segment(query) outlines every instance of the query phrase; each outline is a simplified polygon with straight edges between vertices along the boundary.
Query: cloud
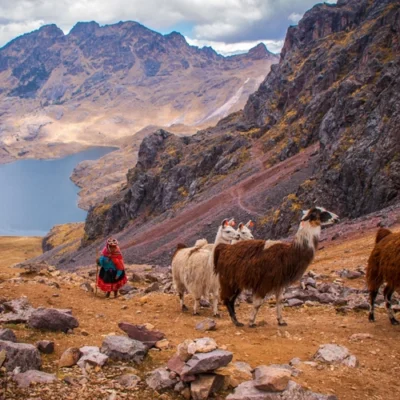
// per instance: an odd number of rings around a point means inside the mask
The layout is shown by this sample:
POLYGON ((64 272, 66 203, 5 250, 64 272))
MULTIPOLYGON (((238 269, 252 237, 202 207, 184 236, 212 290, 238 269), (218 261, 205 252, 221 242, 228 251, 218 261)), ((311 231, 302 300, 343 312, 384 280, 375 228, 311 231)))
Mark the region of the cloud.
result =
POLYGON ((184 27, 183 34, 195 40, 223 43, 227 45, 246 42, 273 41, 280 41, 284 38, 289 22, 296 23, 306 10, 312 7, 319 0, 190 0, 145 0, 81 0, 0 0, 0 47, 16 36, 37 28, 44 24, 55 23, 66 33, 79 21, 89 21, 94 20, 102 24, 116 23, 122 20, 132 20, 137 21, 150 28, 163 33, 173 30, 177 27, 184 27))

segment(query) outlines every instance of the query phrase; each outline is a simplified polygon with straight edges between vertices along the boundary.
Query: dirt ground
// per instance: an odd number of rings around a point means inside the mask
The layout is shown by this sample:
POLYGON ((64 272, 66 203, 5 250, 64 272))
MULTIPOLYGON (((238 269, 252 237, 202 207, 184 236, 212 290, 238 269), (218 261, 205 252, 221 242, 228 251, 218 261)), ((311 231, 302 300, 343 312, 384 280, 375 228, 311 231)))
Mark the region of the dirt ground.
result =
MULTIPOLYGON (((165 364, 175 351, 175 347, 185 339, 207 336, 214 338, 220 346, 225 345, 228 350, 234 352, 234 361, 246 361, 253 367, 263 364, 277 364, 288 363, 294 356, 308 362, 321 344, 334 343, 346 346, 359 360, 359 367, 331 366, 313 367, 302 364, 298 367, 302 372, 295 380, 302 385, 316 392, 337 395, 340 400, 366 399, 395 400, 400 399, 400 387, 397 380, 400 372, 400 326, 391 326, 384 310, 379 308, 376 313, 376 323, 369 324, 366 311, 338 314, 332 306, 303 306, 299 308, 285 308, 283 312, 289 326, 277 327, 273 304, 263 306, 258 317, 259 326, 255 329, 234 327, 228 318, 226 310, 221 307, 223 317, 217 321, 217 330, 205 334, 194 330, 196 323, 211 315, 211 309, 201 309, 201 316, 180 313, 177 295, 155 293, 126 300, 121 297, 116 299, 105 299, 103 293, 96 296, 77 287, 62 283, 60 289, 41 284, 18 284, 5 280, 15 276, 21 271, 8 267, 12 264, 40 253, 40 238, 0 238, 0 291, 1 297, 12 298, 27 296, 33 305, 60 308, 71 308, 74 316, 78 318, 80 325, 73 334, 47 333, 27 329, 22 325, 12 325, 20 342, 34 343, 39 339, 55 340, 56 346, 55 355, 42 355, 45 371, 56 372, 56 363, 63 351, 69 347, 79 347, 85 345, 101 345, 104 336, 113 332, 122 334, 117 325, 121 321, 133 323, 152 323, 155 328, 164 332, 171 345, 169 350, 154 352, 143 362, 143 372, 165 364), (360 342, 349 341, 349 337, 355 333, 369 333, 373 337, 360 342), (89 336, 81 335, 84 330, 89 336)), ((374 241, 374 231, 358 237, 321 244, 316 259, 309 269, 326 276, 325 281, 332 281, 339 276, 333 272, 345 268, 354 270, 360 265, 365 266, 374 241)), ((237 309, 239 320, 246 321, 251 305, 242 302, 237 309)), ((346 285, 361 288, 365 286, 364 277, 356 280, 346 281, 346 285)), ((189 297, 187 304, 191 307, 192 303, 189 297)), ((52 393, 54 399, 57 393, 52 393)))

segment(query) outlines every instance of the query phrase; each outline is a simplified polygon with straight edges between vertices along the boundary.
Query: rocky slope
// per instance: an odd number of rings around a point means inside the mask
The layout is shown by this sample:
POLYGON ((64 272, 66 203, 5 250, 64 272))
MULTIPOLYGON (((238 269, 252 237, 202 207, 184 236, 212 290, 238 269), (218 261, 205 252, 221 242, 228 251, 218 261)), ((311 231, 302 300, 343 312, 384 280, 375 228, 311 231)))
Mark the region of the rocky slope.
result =
MULTIPOLYGON (((179 242, 192 243, 202 235, 211 241, 222 218, 235 216, 237 220, 256 220, 255 236, 273 238, 292 234, 297 226, 301 209, 317 203, 337 212, 344 220, 365 215, 399 203, 399 135, 400 101, 399 96, 400 48, 399 3, 395 1, 363 1, 345 0, 333 5, 318 5, 304 15, 298 26, 289 29, 279 65, 275 66, 256 92, 249 99, 243 112, 232 114, 219 122, 215 128, 203 130, 191 137, 181 138, 161 130, 146 138, 140 147, 137 166, 128 172, 127 186, 120 192, 111 196, 90 211, 85 226, 84 248, 70 258, 64 258, 61 264, 72 265, 93 255, 99 239, 112 233, 120 238, 128 259, 143 262, 168 264, 175 245, 179 242)), ((395 213, 398 208, 390 208, 383 213, 395 213)))
POLYGON ((278 62, 278 57, 270 53, 262 43, 245 54, 228 57, 223 57, 210 48, 199 48, 188 45, 183 36, 175 31, 165 36, 150 30, 135 22, 125 22, 100 27, 96 22, 79 23, 66 35, 55 25, 44 26, 38 30, 15 39, 0 49, 0 162, 6 162, 19 157, 48 157, 55 156, 90 145, 120 145, 120 138, 131 136, 148 125, 167 126, 175 124, 183 124, 189 126, 207 126, 230 113, 243 107, 249 95, 255 91, 273 63, 278 62))

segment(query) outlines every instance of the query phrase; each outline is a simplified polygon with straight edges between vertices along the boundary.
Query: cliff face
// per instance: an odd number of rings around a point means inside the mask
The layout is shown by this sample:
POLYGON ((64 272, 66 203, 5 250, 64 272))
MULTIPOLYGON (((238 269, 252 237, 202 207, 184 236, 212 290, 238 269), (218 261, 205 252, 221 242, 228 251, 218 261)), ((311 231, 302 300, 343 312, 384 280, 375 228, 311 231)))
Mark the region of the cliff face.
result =
POLYGON ((278 62, 278 57, 269 52, 264 45, 259 45, 246 54, 224 58, 209 47, 201 49, 188 45, 183 36, 175 32, 164 36, 132 21, 100 27, 96 22, 78 23, 67 36, 56 25, 49 25, 15 39, 0 49, 0 154, 4 160, 21 157, 45 156, 47 143, 56 146, 60 143, 99 144, 116 144, 120 138, 129 136, 149 125, 166 126, 177 124, 201 127, 210 125, 226 115, 243 107, 249 95, 257 88, 272 64, 278 62))
POLYGON ((167 256, 179 240, 191 243, 202 235, 212 241, 214 229, 222 218, 235 216, 237 220, 252 219, 256 221, 255 237, 275 238, 291 234, 297 226, 301 209, 317 203, 336 212, 344 219, 367 214, 398 202, 400 182, 399 168, 400 140, 398 129, 400 121, 400 14, 398 1, 365 1, 345 0, 333 5, 318 5, 308 12, 297 26, 289 29, 280 63, 274 67, 259 88, 249 99, 243 111, 225 118, 213 129, 202 131, 190 138, 178 138, 163 131, 157 132, 144 141, 140 149, 138 166, 129 172, 126 189, 91 210, 87 219, 85 245, 90 246, 93 241, 113 232, 123 241, 128 256, 137 261, 168 260, 167 256))

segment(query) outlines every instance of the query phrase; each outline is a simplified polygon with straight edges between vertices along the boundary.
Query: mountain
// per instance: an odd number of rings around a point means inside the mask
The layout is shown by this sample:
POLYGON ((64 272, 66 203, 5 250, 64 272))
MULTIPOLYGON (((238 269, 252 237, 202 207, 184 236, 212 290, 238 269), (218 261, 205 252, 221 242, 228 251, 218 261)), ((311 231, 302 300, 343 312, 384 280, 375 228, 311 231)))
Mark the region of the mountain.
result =
POLYGON ((350 219, 368 220, 370 214, 393 217, 394 210, 398 210, 400 181, 400 136, 398 130, 400 120, 400 3, 393 0, 339 0, 335 5, 319 4, 306 13, 297 26, 289 28, 279 64, 274 66, 257 91, 251 95, 243 111, 236 112, 223 119, 213 128, 202 130, 190 137, 179 137, 161 129, 144 139, 139 149, 137 165, 129 171, 125 187, 90 210, 85 225, 84 247, 74 254, 52 259, 66 267, 92 262, 96 249, 106 235, 115 234, 120 240, 126 256, 130 262, 168 264, 177 242, 191 244, 202 236, 211 241, 222 218, 234 216, 237 221, 256 220, 255 238, 274 238, 292 235, 297 228, 302 209, 308 208, 316 203, 337 213, 345 221, 335 230, 338 235, 350 219))
POLYGON ((278 57, 268 51, 262 43, 245 54, 227 57, 220 56, 210 47, 199 48, 189 45, 181 34, 174 32, 164 36, 135 22, 122 22, 113 25, 101 26, 95 22, 80 22, 66 35, 55 25, 43 26, 38 30, 14 39, 0 50, 0 163, 23 157, 50 157, 76 151, 87 145, 120 145, 121 141, 149 125, 166 126, 183 124, 187 126, 204 127, 211 125, 230 113, 243 107, 249 95, 254 92, 270 69, 271 64, 278 62, 278 57))

